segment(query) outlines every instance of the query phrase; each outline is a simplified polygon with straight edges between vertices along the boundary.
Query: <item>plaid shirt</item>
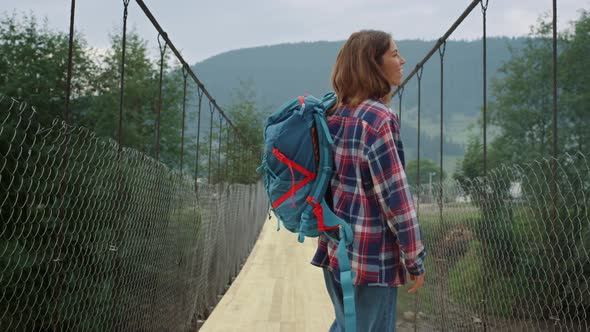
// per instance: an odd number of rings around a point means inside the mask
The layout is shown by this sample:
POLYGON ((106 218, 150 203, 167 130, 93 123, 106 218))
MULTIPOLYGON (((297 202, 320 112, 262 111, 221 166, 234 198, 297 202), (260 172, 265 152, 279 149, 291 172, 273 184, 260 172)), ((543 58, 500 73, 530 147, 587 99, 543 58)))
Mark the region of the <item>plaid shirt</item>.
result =
MULTIPOLYGON (((331 190, 333 198, 333 210, 338 216, 350 223, 354 234, 353 244, 347 248, 351 262, 355 285, 388 286, 398 286, 406 283, 406 268, 413 276, 424 273, 423 260, 425 255, 414 205, 405 174, 403 148, 399 135, 399 126, 397 118, 392 110, 377 100, 366 100, 355 108, 339 107, 333 115, 328 118, 329 129, 334 140, 333 148, 336 171, 331 182, 331 190)), ((311 263, 316 266, 328 268, 334 272, 334 276, 339 282, 339 270, 336 254, 338 243, 330 240, 322 234, 319 238, 317 251, 311 263)))

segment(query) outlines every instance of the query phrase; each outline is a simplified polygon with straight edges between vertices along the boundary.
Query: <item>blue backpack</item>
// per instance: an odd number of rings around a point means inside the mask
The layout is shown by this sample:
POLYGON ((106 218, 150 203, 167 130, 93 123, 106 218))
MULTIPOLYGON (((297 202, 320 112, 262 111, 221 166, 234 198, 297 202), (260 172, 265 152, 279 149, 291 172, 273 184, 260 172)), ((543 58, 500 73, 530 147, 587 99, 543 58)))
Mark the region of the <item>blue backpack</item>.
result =
POLYGON ((334 214, 326 202, 325 197, 333 172, 332 139, 327 125, 326 112, 336 104, 336 97, 334 93, 328 93, 320 100, 312 96, 300 96, 284 104, 266 120, 264 127, 264 141, 265 147, 262 159, 262 165, 258 168, 258 172, 263 172, 263 182, 271 205, 271 209, 279 221, 288 230, 298 234, 298 241, 303 242, 305 237, 316 237, 323 233, 339 243, 337 254, 344 303, 346 332, 356 331, 356 318, 351 266, 346 247, 352 243, 353 237, 351 226, 334 214), (332 235, 334 230, 339 230, 338 238, 332 235))

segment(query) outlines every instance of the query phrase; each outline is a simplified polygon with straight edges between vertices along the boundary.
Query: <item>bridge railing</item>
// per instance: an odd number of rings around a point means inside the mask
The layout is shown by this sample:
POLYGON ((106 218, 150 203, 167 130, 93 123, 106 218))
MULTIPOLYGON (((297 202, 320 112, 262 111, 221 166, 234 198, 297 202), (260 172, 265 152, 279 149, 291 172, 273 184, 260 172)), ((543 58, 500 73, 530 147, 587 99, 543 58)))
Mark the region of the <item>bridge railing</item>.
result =
MULTIPOLYGON (((75 10, 72 0, 64 121, 40 124, 31 106, 5 97, 0 103, 0 285, 0 327, 4 330, 187 330, 204 318, 249 252, 260 229, 268 205, 260 185, 226 184, 228 161, 236 168, 256 158, 258 148, 236 127, 204 87, 142 0, 135 1, 157 30, 160 49, 159 95, 154 101, 154 158, 125 147, 125 43, 129 0, 123 0, 123 30, 121 36, 121 58, 117 142, 97 138, 91 131, 71 125, 72 50, 75 10), (160 162, 162 103, 162 81, 167 48, 172 50, 182 69, 183 83, 181 142, 178 173, 160 162), (198 118, 193 176, 184 173, 186 84, 196 85, 198 118), (203 98, 210 114, 208 123, 201 124, 203 98), (219 118, 219 126, 214 127, 214 114, 219 118)), ((417 78, 418 115, 417 186, 415 191, 428 252, 428 285, 416 296, 401 295, 400 307, 414 317, 414 328, 424 330, 487 329, 538 330, 556 328, 575 331, 588 329, 589 287, 588 165, 584 155, 557 157, 556 0, 553 0, 553 146, 551 159, 491 170, 487 166, 486 0, 474 0, 398 88, 400 122, 403 91, 410 92, 409 80, 417 78), (426 185, 420 183, 421 87, 424 64, 438 51, 440 63, 440 182, 443 177, 444 66, 446 39, 477 6, 482 9, 483 32, 482 129, 483 137, 482 180, 426 185)))
POLYGON ((422 229, 424 233, 427 253, 426 268, 427 274, 425 287, 415 295, 400 293, 399 316, 411 321, 410 325, 420 331, 499 330, 522 331, 587 331, 590 327, 590 190, 590 165, 585 155, 577 154, 496 168, 490 171, 487 178, 422 185, 414 189, 422 229), (553 162, 557 165, 557 195, 553 196, 551 184, 553 162), (556 217, 551 216, 555 207, 556 217))
POLYGON ((253 246, 261 229, 267 210, 265 194, 260 184, 202 184, 196 193, 193 178, 168 168, 163 164, 132 149, 120 148, 114 141, 98 138, 88 130, 56 121, 49 128, 38 125, 35 108, 9 98, 0 100, 0 277, 2 288, 0 295, 0 326, 3 331, 23 330, 79 330, 170 331, 191 330, 206 316, 238 272, 253 246), (65 148, 69 151, 68 163, 64 163, 65 148))
MULTIPOLYGON (((397 111, 401 123, 404 92, 417 97, 417 147, 416 156, 405 156, 416 160, 414 191, 420 222, 423 228, 428 257, 426 261, 427 286, 417 294, 411 296, 401 292, 399 305, 400 317, 404 316, 414 330, 427 331, 483 330, 540 331, 550 330, 587 331, 590 325, 590 226, 589 205, 590 191, 587 149, 568 155, 566 151, 576 151, 561 132, 568 132, 566 113, 558 122, 558 111, 567 111, 567 106, 558 109, 558 68, 558 63, 557 0, 552 1, 552 21, 547 22, 545 40, 552 46, 541 49, 552 77, 543 77, 543 83, 547 83, 547 108, 535 111, 551 113, 552 118, 543 124, 543 129, 536 129, 546 149, 539 155, 551 157, 543 160, 516 158, 511 160, 530 160, 525 164, 510 165, 492 169, 488 167, 488 131, 487 24, 488 0, 473 0, 451 26, 419 62, 394 93, 399 103, 397 111), (475 162, 481 161, 481 167, 470 168, 461 178, 482 174, 480 178, 455 182, 444 181, 444 167, 445 115, 444 110, 446 89, 444 72, 447 41, 453 33, 476 8, 481 8, 482 28, 482 87, 481 138, 477 139, 475 162), (438 172, 427 171, 432 175, 438 175, 433 184, 425 184, 421 174, 421 138, 424 133, 420 123, 425 109, 422 98, 425 65, 437 52, 440 71, 425 73, 440 81, 439 137, 440 141, 438 172), (416 81, 416 89, 408 83, 416 81)), ((535 106, 514 108, 515 113, 535 108, 535 106)), ((521 149, 532 149, 532 143, 526 143, 521 149)), ((575 133, 571 141, 584 140, 575 133)), ((532 81, 526 84, 540 84, 532 81)))

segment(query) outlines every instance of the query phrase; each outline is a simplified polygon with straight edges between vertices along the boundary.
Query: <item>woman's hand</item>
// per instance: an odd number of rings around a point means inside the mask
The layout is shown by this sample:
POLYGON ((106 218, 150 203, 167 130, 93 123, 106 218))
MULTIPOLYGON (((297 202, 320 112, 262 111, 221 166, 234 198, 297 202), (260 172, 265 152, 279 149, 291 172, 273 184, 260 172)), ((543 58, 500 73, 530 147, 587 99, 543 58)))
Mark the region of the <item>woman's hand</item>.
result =
POLYGON ((410 274, 410 280, 415 282, 413 286, 409 288, 408 293, 412 293, 416 291, 420 288, 421 288, 424 282, 425 274, 427 273, 423 273, 422 275, 416 276, 410 274))

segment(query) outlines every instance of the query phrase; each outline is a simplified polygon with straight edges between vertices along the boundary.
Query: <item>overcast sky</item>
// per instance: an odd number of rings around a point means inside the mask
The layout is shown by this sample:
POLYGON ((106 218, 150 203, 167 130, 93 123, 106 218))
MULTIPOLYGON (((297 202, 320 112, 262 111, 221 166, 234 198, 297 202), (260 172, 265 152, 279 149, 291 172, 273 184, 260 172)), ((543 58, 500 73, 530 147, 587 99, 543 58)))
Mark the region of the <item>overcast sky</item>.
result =
MULTIPOLYGON (((418 0, 410 1, 388 0, 204 0, 145 0, 155 17, 189 63, 194 63, 220 53, 234 49, 291 42, 346 39, 352 32, 365 28, 380 29, 392 33, 396 40, 411 39, 437 40, 445 32, 471 2, 470 0, 418 0)), ((552 0, 489 0, 488 17, 488 36, 521 36, 527 34, 540 15, 551 12, 552 0)), ((84 34, 91 46, 98 49, 108 47, 110 33, 121 30, 123 0, 77 0, 76 5, 76 29, 84 34)), ((68 29, 70 0, 0 0, 0 11, 9 14, 13 12, 32 12, 39 17, 47 17, 50 27, 64 31, 68 29)), ((157 48, 157 33, 135 2, 131 0, 129 7, 129 27, 134 28, 148 41, 153 48, 157 48)), ((568 22, 578 17, 580 8, 590 9, 590 0, 558 0, 558 26, 560 30, 568 26, 568 22)), ((482 15, 479 5, 451 37, 455 39, 475 39, 481 36, 482 15)))

